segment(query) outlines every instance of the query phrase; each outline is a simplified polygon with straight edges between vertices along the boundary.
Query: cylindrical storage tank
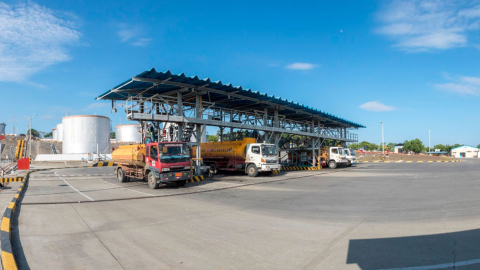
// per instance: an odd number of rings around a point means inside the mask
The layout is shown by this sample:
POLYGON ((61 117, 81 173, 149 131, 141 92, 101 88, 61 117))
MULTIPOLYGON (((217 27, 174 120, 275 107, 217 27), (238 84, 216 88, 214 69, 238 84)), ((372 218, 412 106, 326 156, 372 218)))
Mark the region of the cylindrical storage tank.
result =
POLYGON ((58 137, 58 135, 57 128, 53 128, 52 131, 52 140, 56 141, 58 137))
POLYGON ((116 141, 122 143, 140 143, 141 141, 142 136, 141 131, 141 125, 139 124, 130 124, 128 125, 117 125, 115 129, 116 141))
POLYGON ((59 124, 57 124, 57 141, 61 142, 62 140, 63 142, 63 124, 61 123, 59 124))
POLYGON ((83 154, 88 153, 107 154, 111 154, 110 141, 110 119, 104 116, 90 115, 78 115, 74 116, 70 116, 64 117, 62 121, 63 127, 63 140, 62 149, 64 154, 83 154))

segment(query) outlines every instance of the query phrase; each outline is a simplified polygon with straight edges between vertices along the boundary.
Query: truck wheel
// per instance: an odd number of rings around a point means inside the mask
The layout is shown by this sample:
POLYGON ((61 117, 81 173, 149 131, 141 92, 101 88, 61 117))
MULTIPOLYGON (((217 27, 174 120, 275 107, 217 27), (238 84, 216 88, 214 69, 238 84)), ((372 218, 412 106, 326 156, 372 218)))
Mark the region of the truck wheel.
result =
POLYGON ((186 180, 181 180, 183 181, 176 181, 175 183, 176 187, 182 187, 186 185, 186 180))
POLYGON ((337 167, 337 163, 334 161, 330 161, 328 164, 329 169, 335 169, 337 167))
POLYGON ((127 179, 125 175, 125 174, 121 168, 118 168, 117 173, 117 177, 120 183, 121 181, 122 183, 127 181, 127 179))
POLYGON ((209 167, 210 172, 215 175, 217 174, 217 169, 215 164, 211 164, 209 167))
POLYGON ((257 168, 254 164, 250 164, 247 168, 247 172, 248 176, 252 177, 256 177, 258 174, 258 170, 257 168))
POLYGON ((157 189, 159 188, 159 184, 157 184, 157 182, 152 171, 150 171, 148 175, 148 184, 151 189, 157 189))

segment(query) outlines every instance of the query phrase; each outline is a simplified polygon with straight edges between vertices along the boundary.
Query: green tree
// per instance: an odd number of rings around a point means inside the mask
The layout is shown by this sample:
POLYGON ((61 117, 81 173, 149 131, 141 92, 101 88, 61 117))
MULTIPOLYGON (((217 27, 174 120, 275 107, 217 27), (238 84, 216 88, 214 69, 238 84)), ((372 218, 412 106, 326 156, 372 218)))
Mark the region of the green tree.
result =
POLYGON ((445 149, 447 149, 445 145, 440 144, 436 144, 438 145, 435 145, 431 151, 435 151, 435 149, 438 149, 442 152, 447 150, 445 149))
POLYGON ((45 134, 44 137, 45 138, 52 138, 53 135, 51 131, 50 133, 45 134))
POLYGON ((478 147, 476 148, 480 148, 480 144, 476 146, 478 147))
POLYGON ((116 139, 116 132, 111 132, 111 139, 116 139))
POLYGON ((39 132, 36 130, 32 128, 33 129, 30 129, 28 130, 26 135, 30 135, 30 131, 31 131, 31 135, 34 137, 39 137, 39 132))
POLYGON ((354 150, 356 150, 360 148, 361 148, 360 144, 356 143, 352 143, 348 145, 348 148, 350 148, 354 150))
POLYGON ((393 151, 394 149, 394 145, 395 147, 396 143, 390 142, 391 143, 387 143, 389 144, 385 146, 388 146, 388 150, 393 151))
POLYGON ((422 142, 422 141, 417 138, 416 139, 409 141, 405 141, 404 144, 403 148, 405 151, 409 151, 419 154, 417 153, 422 153, 425 149, 425 147, 422 142))
POLYGON ((365 150, 370 150, 371 148, 371 143, 370 143, 366 141, 363 141, 359 143, 360 147, 364 149, 365 150))
POLYGON ((217 135, 207 135, 207 141, 210 142, 218 142, 219 138, 219 136, 217 135))
POLYGON ((446 145, 446 151, 449 152, 450 152, 451 149, 456 148, 462 146, 463 146, 463 144, 459 144, 457 143, 453 145, 446 145))

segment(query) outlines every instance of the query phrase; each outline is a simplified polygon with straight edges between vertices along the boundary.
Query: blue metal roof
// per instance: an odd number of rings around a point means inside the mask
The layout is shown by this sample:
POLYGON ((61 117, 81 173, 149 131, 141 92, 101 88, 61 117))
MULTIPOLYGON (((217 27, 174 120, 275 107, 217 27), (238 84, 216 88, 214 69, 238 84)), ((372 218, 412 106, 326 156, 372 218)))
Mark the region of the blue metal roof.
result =
POLYGON ((312 119, 312 115, 322 118, 327 126, 343 126, 357 128, 365 128, 365 126, 336 116, 319 110, 315 108, 289 100, 249 89, 244 89, 240 86, 234 86, 231 84, 224 84, 220 81, 212 81, 208 78, 201 80, 198 76, 188 77, 183 73, 177 75, 173 74, 169 71, 163 72, 158 72, 152 68, 116 86, 110 90, 97 97, 97 99, 118 100, 126 100, 129 95, 141 94, 143 97, 147 97, 172 91, 185 87, 208 89, 218 90, 225 94, 211 93, 204 97, 210 101, 227 108, 231 108, 241 106, 251 106, 251 108, 260 107, 259 109, 263 110, 263 106, 262 101, 276 104, 283 107, 279 110, 279 114, 286 115, 290 118, 301 120, 312 119), (251 100, 237 100, 233 101, 229 104, 225 97, 228 93, 247 97, 251 100), (155 80, 155 83, 143 81, 135 80, 135 78, 139 78, 155 80), (253 99, 257 100, 260 104, 250 101, 253 99), (304 116, 298 111, 305 112, 304 116), (153 83, 157 85, 152 87, 153 83))
POLYGON ((459 149, 457 148, 469 147, 477 149, 480 149, 474 146, 467 145, 463 145, 455 148, 450 149, 452 150, 459 149))

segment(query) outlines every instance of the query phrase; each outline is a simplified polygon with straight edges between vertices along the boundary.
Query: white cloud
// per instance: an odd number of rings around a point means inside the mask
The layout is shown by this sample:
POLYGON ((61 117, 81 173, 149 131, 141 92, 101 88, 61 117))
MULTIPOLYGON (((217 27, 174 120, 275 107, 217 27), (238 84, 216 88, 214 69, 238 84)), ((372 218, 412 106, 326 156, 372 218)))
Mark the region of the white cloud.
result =
POLYGON ((67 48, 70 45, 75 45, 79 42, 81 35, 76 24, 72 18, 66 19, 62 19, 67 14, 62 14, 32 2, 10 5, 0 2, 0 81, 8 81, 23 82, 30 76, 50 66, 70 59, 67 48))
POLYGON ((118 37, 119 37, 121 42, 131 44, 129 45, 136 46, 146 46, 150 43, 152 39, 150 38, 145 38, 144 35, 144 31, 141 27, 124 24, 119 24, 118 26, 119 30, 117 32, 118 37))
POLYGON ((391 38, 396 42, 395 46, 408 51, 444 50, 456 47, 468 46, 468 34, 473 31, 480 29, 480 6, 479 1, 467 2, 448 0, 409 0, 407 1, 394 1, 379 13, 378 16, 382 24, 375 32, 385 35, 391 38))
POLYGON ((360 108, 368 111, 374 111, 378 112, 391 111, 397 109, 394 107, 388 106, 382 103, 376 101, 373 101, 365 103, 361 105, 360 104, 360 108))
POLYGON ((131 45, 136 46, 147 46, 150 42, 153 39, 147 38, 141 38, 136 41, 131 43, 131 45))
POLYGON ((286 66, 287 69, 302 70, 308 70, 313 69, 317 67, 318 67, 318 65, 309 63, 303 63, 297 62, 299 63, 293 63, 286 66))
POLYGON ((126 42, 130 40, 131 39, 136 36, 136 31, 133 29, 122 29, 124 30, 119 30, 117 33, 120 38, 122 42, 126 42))
POLYGON ((449 79, 455 82, 451 82, 442 84, 436 84, 434 85, 437 89, 451 92, 463 95, 480 95, 480 77, 460 77, 456 79, 454 78, 449 79))

